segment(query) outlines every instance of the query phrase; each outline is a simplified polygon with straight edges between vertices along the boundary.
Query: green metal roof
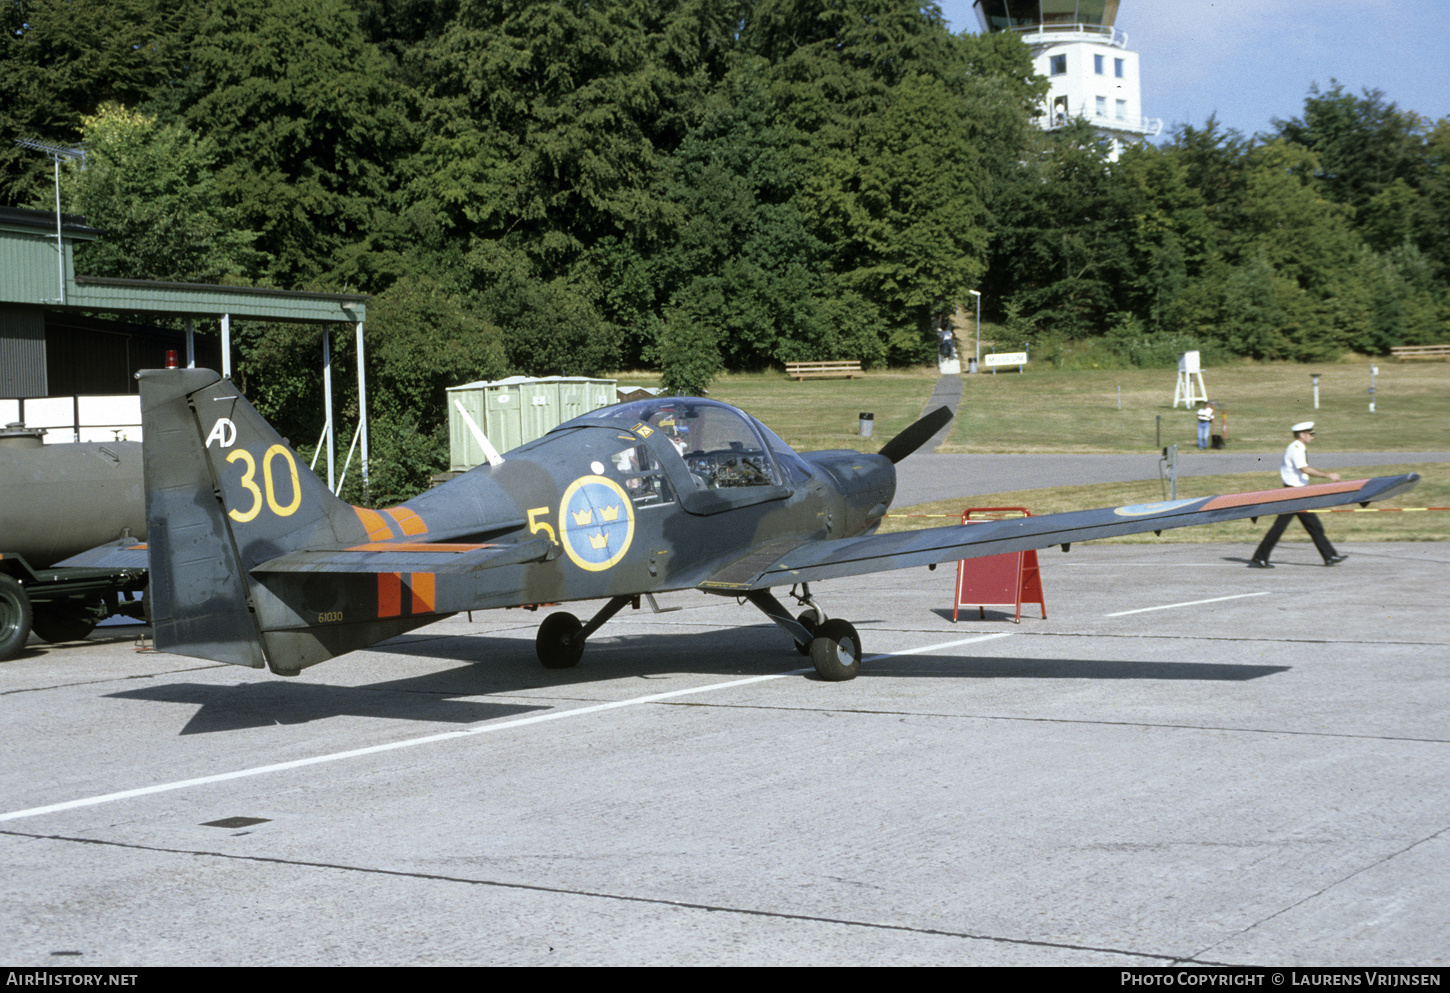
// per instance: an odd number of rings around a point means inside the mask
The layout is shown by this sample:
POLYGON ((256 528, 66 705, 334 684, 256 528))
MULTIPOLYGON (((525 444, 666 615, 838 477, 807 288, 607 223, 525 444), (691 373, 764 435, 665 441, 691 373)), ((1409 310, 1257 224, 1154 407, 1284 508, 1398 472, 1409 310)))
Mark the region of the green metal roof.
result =
POLYGON ((220 317, 225 314, 239 320, 321 323, 342 322, 355 324, 365 320, 366 295, 319 293, 260 288, 76 276, 72 248, 75 240, 93 240, 102 234, 74 215, 61 215, 64 250, 64 301, 61 296, 61 270, 57 264, 55 244, 55 213, 0 206, 0 301, 74 310, 220 317))

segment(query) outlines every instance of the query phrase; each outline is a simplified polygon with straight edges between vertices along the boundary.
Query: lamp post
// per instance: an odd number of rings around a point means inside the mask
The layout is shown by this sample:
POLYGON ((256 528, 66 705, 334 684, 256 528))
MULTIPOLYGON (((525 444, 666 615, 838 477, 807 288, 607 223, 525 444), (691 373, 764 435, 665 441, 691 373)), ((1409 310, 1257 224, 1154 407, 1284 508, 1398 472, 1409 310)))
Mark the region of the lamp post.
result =
POLYGON ((979 370, 980 362, 980 348, 981 292, 974 290, 969 290, 968 293, 976 298, 976 345, 972 371, 975 372, 979 370))

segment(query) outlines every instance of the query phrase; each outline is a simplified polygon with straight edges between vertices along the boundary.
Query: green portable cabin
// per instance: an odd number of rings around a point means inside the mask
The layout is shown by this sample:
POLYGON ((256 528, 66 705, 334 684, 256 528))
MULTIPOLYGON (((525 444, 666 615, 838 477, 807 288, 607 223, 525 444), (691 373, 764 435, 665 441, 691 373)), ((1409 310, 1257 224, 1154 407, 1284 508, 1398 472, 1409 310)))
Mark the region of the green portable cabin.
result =
POLYGON ((503 380, 471 383, 448 389, 450 452, 450 471, 465 471, 488 460, 469 422, 476 426, 500 454, 538 438, 565 421, 616 402, 615 381, 580 377, 511 377, 503 380))

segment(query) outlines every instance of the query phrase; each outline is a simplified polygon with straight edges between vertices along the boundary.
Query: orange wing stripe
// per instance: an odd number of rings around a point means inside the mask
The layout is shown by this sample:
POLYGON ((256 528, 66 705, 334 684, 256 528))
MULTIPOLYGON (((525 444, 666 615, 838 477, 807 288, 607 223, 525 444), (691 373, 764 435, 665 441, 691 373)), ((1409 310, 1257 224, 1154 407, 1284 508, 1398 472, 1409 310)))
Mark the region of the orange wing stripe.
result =
POLYGON ((451 553, 458 554, 485 548, 499 547, 489 544, 432 543, 422 542, 371 542, 349 547, 345 551, 362 552, 387 552, 391 551, 451 553))
POLYGON ((1287 487, 1280 489, 1227 495, 1214 498, 1198 509, 1202 511, 1243 506, 1256 503, 1266 503, 1292 500, 1307 496, 1356 491, 1369 480, 1362 479, 1302 487, 1287 487))

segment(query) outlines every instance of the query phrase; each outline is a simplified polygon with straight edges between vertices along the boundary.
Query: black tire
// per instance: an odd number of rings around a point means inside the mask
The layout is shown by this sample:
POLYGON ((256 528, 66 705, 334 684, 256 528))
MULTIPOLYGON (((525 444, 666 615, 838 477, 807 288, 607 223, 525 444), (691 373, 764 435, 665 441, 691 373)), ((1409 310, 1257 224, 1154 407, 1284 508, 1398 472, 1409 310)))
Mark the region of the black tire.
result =
POLYGON ((862 653, 859 638, 853 626, 841 619, 829 619, 816 628, 816 636, 809 647, 813 663, 820 678, 827 681, 845 681, 853 679, 859 674, 862 653))
POLYGON ((30 634, 33 618, 31 604, 21 584, 9 575, 0 574, 0 661, 12 658, 24 648, 30 634))
MULTIPOLYGON (((818 622, 818 613, 813 609, 808 609, 797 616, 796 620, 814 637, 818 622)), ((794 641, 795 647, 800 655, 809 657, 811 653, 810 644, 794 641)))
POLYGON ((581 660, 584 648, 584 639, 578 635, 584 627, 578 618, 566 611, 549 615, 540 625, 536 638, 536 652, 543 666, 550 669, 564 669, 573 667, 581 660))
POLYGON ((36 606, 33 610, 32 630, 41 639, 52 644, 84 640, 96 626, 95 617, 84 604, 62 602, 36 606))

